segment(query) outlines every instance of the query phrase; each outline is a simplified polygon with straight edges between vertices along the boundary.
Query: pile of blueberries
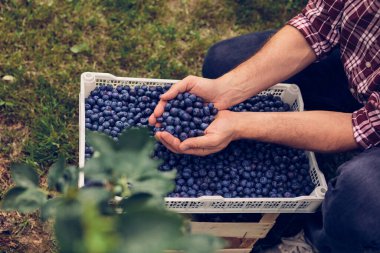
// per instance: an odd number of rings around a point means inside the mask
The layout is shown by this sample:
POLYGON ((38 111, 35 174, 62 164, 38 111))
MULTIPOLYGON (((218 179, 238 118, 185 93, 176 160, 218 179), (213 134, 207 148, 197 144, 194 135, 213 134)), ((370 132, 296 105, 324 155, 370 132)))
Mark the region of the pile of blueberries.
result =
POLYGON ((163 171, 168 171, 174 169, 178 170, 175 190, 168 196, 172 197, 195 197, 217 195, 228 198, 243 197, 241 198, 256 197, 293 197, 310 194, 315 186, 312 182, 309 173, 309 163, 305 153, 300 150, 287 148, 282 146, 246 140, 234 141, 225 149, 217 153, 204 157, 174 154, 169 151, 161 144, 157 142, 154 157, 165 159, 159 169, 163 171))
MULTIPOLYGON (((168 197, 194 197, 216 195, 228 198, 243 197, 294 197, 302 195, 309 195, 315 187, 309 173, 309 162, 304 151, 276 145, 247 140, 233 141, 226 149, 214 154, 204 157, 175 154, 164 147, 161 143, 157 143, 152 157, 164 160, 158 169, 162 171, 177 169, 176 188, 168 197)), ((159 101, 159 96, 168 90, 170 86, 160 87, 154 87, 140 86, 132 88, 128 86, 99 85, 93 90, 85 101, 86 129, 102 132, 111 136, 116 140, 124 129, 130 127, 148 127, 148 119, 159 101)), ((182 141, 188 138, 204 135, 204 131, 217 115, 217 110, 212 103, 206 103, 200 98, 188 93, 183 93, 167 103, 163 115, 156 120, 160 123, 159 127, 151 127, 152 134, 157 131, 166 131, 177 137, 182 141)), ((238 112, 250 111, 261 112, 281 112, 290 110, 290 106, 282 101, 279 97, 268 94, 253 97, 228 109, 238 112)), ((86 158, 91 157, 93 152, 91 147, 86 146, 86 158)))

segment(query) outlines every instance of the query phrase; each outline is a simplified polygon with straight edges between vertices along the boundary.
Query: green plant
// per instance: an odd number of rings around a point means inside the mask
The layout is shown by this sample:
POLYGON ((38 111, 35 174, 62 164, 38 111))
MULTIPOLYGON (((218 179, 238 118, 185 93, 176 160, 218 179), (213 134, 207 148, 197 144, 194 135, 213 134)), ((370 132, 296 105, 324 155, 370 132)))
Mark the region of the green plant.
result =
POLYGON ((180 250, 184 252, 210 253, 223 246, 220 240, 210 236, 191 235, 187 228, 188 223, 181 215, 170 211, 166 209, 163 197, 173 189, 175 173, 163 173, 156 170, 159 161, 148 158, 153 148, 153 142, 145 129, 130 129, 122 135, 117 143, 107 136, 97 133, 88 132, 86 135, 88 143, 95 149, 94 157, 88 160, 83 170, 77 168, 73 166, 66 166, 63 159, 59 159, 49 170, 48 179, 49 189, 59 193, 52 197, 49 193, 38 187, 39 176, 34 169, 26 165, 12 165, 12 176, 16 185, 5 194, 1 207, 5 210, 16 210, 27 213, 39 210, 42 220, 52 219, 54 223, 54 229, 60 252, 69 253, 147 253, 162 252, 167 249, 180 250), (102 183, 103 187, 78 187, 78 179, 80 171, 84 171, 88 180, 102 183))

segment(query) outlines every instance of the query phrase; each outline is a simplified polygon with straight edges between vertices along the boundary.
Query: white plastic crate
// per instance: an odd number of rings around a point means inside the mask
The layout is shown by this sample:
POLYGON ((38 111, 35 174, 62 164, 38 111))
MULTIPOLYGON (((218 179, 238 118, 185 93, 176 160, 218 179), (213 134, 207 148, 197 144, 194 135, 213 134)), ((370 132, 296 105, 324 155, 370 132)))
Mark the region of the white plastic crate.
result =
MULTIPOLYGON (((196 198, 173 198, 169 197, 165 198, 167 207, 178 212, 185 213, 308 213, 313 212, 318 208, 322 201, 327 190, 327 185, 324 176, 319 169, 313 152, 306 152, 310 165, 310 174, 315 187, 314 191, 308 196, 301 196, 293 198, 224 198, 220 196, 204 196, 196 198)), ((79 166, 83 167, 85 163, 85 99, 96 86, 104 84, 117 86, 118 85, 139 86, 143 85, 152 86, 161 86, 178 82, 178 80, 152 79, 140 78, 119 77, 106 73, 85 72, 81 76, 81 87, 79 99, 79 130, 80 134, 79 139, 79 166)), ((293 111, 303 111, 303 100, 298 86, 291 84, 284 84, 280 83, 259 94, 272 94, 281 97, 282 100, 290 105, 293 111)), ((79 181, 79 185, 84 186, 84 176, 82 172, 79 181)))

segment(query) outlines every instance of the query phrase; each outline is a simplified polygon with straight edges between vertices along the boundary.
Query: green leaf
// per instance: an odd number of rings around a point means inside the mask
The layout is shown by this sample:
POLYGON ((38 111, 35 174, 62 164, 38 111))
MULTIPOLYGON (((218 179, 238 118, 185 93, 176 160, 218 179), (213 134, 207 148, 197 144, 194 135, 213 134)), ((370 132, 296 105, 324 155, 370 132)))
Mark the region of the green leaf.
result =
POLYGON ((99 158, 92 158, 88 160, 87 160, 83 169, 87 179, 89 179, 97 181, 102 181, 107 180, 107 181, 111 180, 112 176, 112 170, 106 166, 104 166, 102 160, 101 162, 99 158))
POLYGON ((153 207, 160 208, 165 208, 165 203, 163 199, 161 198, 154 197, 153 195, 146 193, 140 193, 136 194, 133 194, 131 197, 123 199, 119 204, 119 205, 124 211, 129 212, 138 212, 139 210, 143 210, 147 208, 155 208, 153 207))
POLYGON ((49 189, 51 189, 62 193, 66 192, 69 188, 77 188, 78 186, 79 169, 75 166, 71 166, 65 167, 65 163, 64 158, 60 157, 57 162, 52 165, 49 170, 48 177, 48 183, 49 189))
POLYGON ((65 252, 86 253, 83 243, 85 230, 82 223, 81 219, 83 214, 83 210, 82 206, 78 201, 74 200, 65 200, 58 210, 56 214, 55 225, 55 235, 57 239, 60 252, 67 253, 65 252))
POLYGON ((88 44, 86 43, 80 43, 82 44, 77 44, 71 47, 70 50, 72 52, 75 54, 77 54, 83 52, 89 52, 90 50, 90 48, 88 44))
POLYGON ((64 201, 62 198, 63 197, 56 197, 51 199, 50 199, 42 206, 40 215, 42 220, 45 221, 50 218, 56 217, 55 216, 56 214, 58 209, 62 206, 64 201))
POLYGON ((2 208, 5 210, 14 210, 19 211, 25 213, 29 213, 35 211, 41 207, 46 201, 47 196, 42 192, 36 188, 29 188, 15 187, 10 190, 6 193, 2 202, 2 208))
POLYGON ((137 210, 134 212, 128 212, 128 214, 121 217, 118 228, 119 232, 123 237, 122 244, 116 252, 121 253, 154 253, 163 252, 165 249, 176 248, 179 239, 183 234, 183 219, 179 214, 160 209, 156 209, 151 209, 137 210))
POLYGON ((119 246, 119 236, 114 228, 116 227, 115 222, 118 220, 114 218, 116 217, 102 215, 92 204, 85 203, 84 208, 84 213, 82 216, 82 224, 84 224, 85 230, 84 238, 83 243, 86 248, 86 252, 97 253, 107 253, 114 252, 114 249, 119 246))
POLYGON ((0 99, 0 106, 9 106, 10 107, 14 106, 14 103, 13 102, 5 101, 0 99))
POLYGON ((135 193, 149 193, 153 195, 160 196, 165 196, 165 195, 173 190, 175 185, 173 181, 169 179, 162 175, 158 174, 157 176, 142 180, 134 181, 131 182, 132 186, 130 187, 132 192, 135 193))
POLYGON ((86 205, 90 205, 94 207, 102 213, 111 213, 115 212, 111 209, 109 203, 112 199, 112 194, 104 188, 98 188, 92 187, 90 188, 82 188, 79 190, 77 199, 82 203, 85 203, 86 205))
POLYGON ((24 164, 13 164, 11 167, 11 171, 12 177, 15 182, 17 186, 28 188, 29 187, 34 187, 38 186, 39 181, 39 177, 37 173, 31 166, 24 164))
POLYGON ((56 190, 57 190, 56 185, 61 177, 62 177, 65 166, 65 161, 63 157, 59 157, 57 162, 54 163, 50 168, 48 174, 48 185, 49 189, 56 190))
POLYGON ((145 128, 141 129, 133 128, 132 129, 128 129, 122 133, 122 134, 119 139, 118 145, 118 149, 120 149, 132 151, 139 151, 143 149, 145 145, 151 145, 153 149, 154 142, 153 138, 149 136, 149 130, 145 128))
POLYGON ((107 135, 96 132, 92 132, 87 130, 86 133, 86 142, 95 150, 100 152, 101 154, 106 155, 111 155, 112 157, 112 153, 114 153, 116 146, 116 145, 113 139, 107 135))

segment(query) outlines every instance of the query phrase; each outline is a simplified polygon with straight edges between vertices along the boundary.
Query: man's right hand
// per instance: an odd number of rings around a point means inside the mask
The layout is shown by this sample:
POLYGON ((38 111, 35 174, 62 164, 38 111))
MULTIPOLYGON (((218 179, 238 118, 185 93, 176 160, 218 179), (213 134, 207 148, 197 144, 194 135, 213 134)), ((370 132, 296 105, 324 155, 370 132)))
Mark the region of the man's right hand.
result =
POLYGON ((165 93, 161 95, 160 100, 153 113, 149 118, 149 123, 154 126, 156 122, 156 118, 160 117, 164 111, 164 107, 168 100, 174 99, 179 93, 189 92, 204 99, 207 103, 208 102, 214 103, 214 106, 220 110, 229 108, 232 104, 228 102, 230 100, 225 96, 228 92, 228 87, 222 83, 217 79, 210 79, 194 76, 189 76, 175 84, 165 93))

